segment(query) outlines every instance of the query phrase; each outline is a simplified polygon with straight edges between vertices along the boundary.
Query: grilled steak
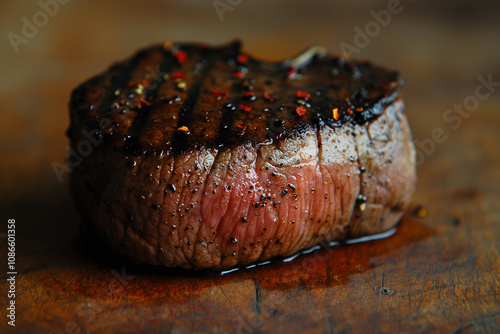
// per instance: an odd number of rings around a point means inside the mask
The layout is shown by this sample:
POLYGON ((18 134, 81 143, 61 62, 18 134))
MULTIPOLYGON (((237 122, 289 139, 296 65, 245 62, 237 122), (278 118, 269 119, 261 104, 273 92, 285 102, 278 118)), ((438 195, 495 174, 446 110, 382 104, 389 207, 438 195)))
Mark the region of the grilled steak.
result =
POLYGON ((220 47, 213 47, 201 44, 166 44, 149 47, 82 84, 74 90, 70 103, 71 123, 67 133, 73 150, 81 155, 81 161, 69 156, 71 192, 82 215, 114 250, 137 262, 174 267, 220 269, 278 256, 285 256, 319 243, 363 236, 384 231, 395 225, 410 202, 416 181, 414 149, 400 94, 402 81, 397 73, 363 62, 325 55, 321 48, 312 48, 293 59, 277 63, 261 61, 241 51, 240 44, 236 42, 220 47))

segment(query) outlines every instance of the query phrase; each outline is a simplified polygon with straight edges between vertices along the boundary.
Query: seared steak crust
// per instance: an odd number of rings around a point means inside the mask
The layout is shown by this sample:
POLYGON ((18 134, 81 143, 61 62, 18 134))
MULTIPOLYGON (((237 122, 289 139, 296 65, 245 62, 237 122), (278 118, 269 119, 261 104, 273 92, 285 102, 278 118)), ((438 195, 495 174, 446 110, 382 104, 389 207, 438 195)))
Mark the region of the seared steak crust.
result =
POLYGON ((81 213, 114 249, 135 261, 174 267, 219 269, 278 256, 285 256, 320 242, 356 237, 386 230, 395 224, 410 202, 416 180, 414 150, 399 91, 402 82, 398 74, 364 62, 356 62, 309 51, 294 59, 278 63, 263 62, 241 52, 239 42, 218 48, 195 44, 167 44, 148 48, 84 83, 74 90, 70 104, 71 122, 68 133, 73 149, 93 135, 96 144, 71 173, 70 186, 81 213))

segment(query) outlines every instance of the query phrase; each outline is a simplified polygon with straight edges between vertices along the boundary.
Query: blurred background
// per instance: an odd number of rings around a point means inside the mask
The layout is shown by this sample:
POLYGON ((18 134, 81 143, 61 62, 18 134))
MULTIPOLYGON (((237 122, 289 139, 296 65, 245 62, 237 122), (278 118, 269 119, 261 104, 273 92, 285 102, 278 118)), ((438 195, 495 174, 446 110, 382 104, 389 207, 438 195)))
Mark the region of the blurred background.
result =
MULTIPOLYGON (((65 133, 69 123, 67 106, 72 89, 85 80, 148 45, 168 41, 200 41, 218 45, 236 39, 243 40, 243 49, 262 59, 279 60, 291 57, 312 44, 324 45, 331 53, 347 52, 354 58, 367 58, 380 65, 400 71, 405 81, 403 92, 407 113, 419 154, 418 185, 413 204, 429 208, 429 217, 414 224, 410 214, 405 215, 406 222, 388 243, 370 244, 338 250, 347 254, 338 275, 346 279, 339 288, 322 270, 308 273, 308 279, 297 288, 292 284, 278 286, 291 301, 288 314, 300 304, 313 311, 323 296, 330 296, 343 306, 332 313, 319 312, 330 331, 330 319, 351 317, 361 303, 371 303, 373 319, 379 319, 383 332, 406 326, 408 333, 425 318, 411 318, 427 310, 420 304, 427 301, 442 303, 446 320, 432 313, 424 323, 437 332, 449 332, 477 316, 496 314, 498 330, 498 289, 500 201, 498 197, 500 178, 500 1, 430 0, 299 1, 295 0, 175 0, 115 1, 40 0, 40 1, 0 1, 0 236, 0 266, 6 268, 2 238, 6 237, 6 220, 12 218, 17 220, 19 270, 25 270, 19 281, 23 292, 19 303, 23 308, 21 324, 26 331, 41 332, 38 326, 58 332, 77 318, 79 301, 98 304, 101 300, 97 293, 87 300, 88 291, 111 280, 110 267, 80 254, 78 225, 80 218, 71 201, 65 180, 60 183, 52 167, 53 162, 64 163, 68 142, 65 133), (361 290, 369 292, 386 272, 386 281, 401 279, 394 297, 407 311, 398 309, 395 316, 381 312, 381 295, 365 293, 359 303, 352 300, 361 290), (427 295, 410 283, 428 277, 427 295), (302 285, 326 288, 306 293, 302 285), (363 259, 365 272, 356 265, 359 258, 363 259), (439 140, 432 139, 436 129, 441 129, 439 140), (419 233, 433 236, 421 241, 419 233), (292 299, 304 293, 304 299, 292 299)), ((173 291, 190 290, 193 296, 202 291, 206 296, 206 306, 202 302, 189 319, 213 319, 214 290, 198 288, 206 283, 210 288, 229 283, 224 293, 248 306, 246 312, 252 315, 255 273, 242 273, 238 282, 231 278, 200 281, 140 275, 130 291, 130 310, 135 308, 135 300, 147 302, 151 290, 157 294, 151 308, 157 310, 168 302, 166 286, 173 291), (157 285, 146 293, 140 289, 156 279, 157 285)), ((276 266, 273 276, 261 271, 262 281, 281 281, 287 272, 292 283, 305 272, 282 271, 276 266)), ((107 306, 112 319, 122 319, 121 329, 134 330, 119 307, 107 306)), ((177 305, 183 318, 198 302, 186 297, 188 301, 177 305)), ((220 312, 239 312, 239 307, 227 308, 225 299, 219 298, 220 312)), ((365 316, 365 328, 372 328, 372 318, 365 316)), ((140 312, 135 314, 137 324, 145 319, 140 312)), ((324 299, 324 305, 331 306, 331 300, 324 299)), ((123 303, 118 295, 116 305, 123 303)))
MULTIPOLYGON (((201 41, 218 44, 238 38, 242 40, 247 51, 263 59, 278 60, 290 57, 312 44, 324 45, 332 54, 352 49, 351 57, 368 58, 376 63, 401 72, 406 83, 403 91, 410 121, 415 138, 427 139, 435 127, 442 127, 449 136, 461 136, 471 119, 485 119, 483 135, 488 137, 488 130, 495 131, 500 124, 497 109, 500 94, 497 90, 474 111, 458 130, 452 130, 443 121, 443 113, 455 103, 460 103, 476 89, 479 76, 493 75, 493 80, 500 81, 500 1, 430 1, 426 0, 376 1, 245 1, 241 0, 189 1, 148 0, 139 2, 129 1, 43 1, 3 1, 0 5, 0 28, 2 33, 0 69, 0 180, 0 204, 3 208, 43 193, 55 198, 67 197, 65 184, 60 184, 51 167, 53 161, 63 162, 67 140, 64 133, 69 123, 67 105, 71 90, 84 80, 106 69, 112 62, 126 58, 139 48, 155 43, 167 41, 201 41), (390 13, 388 19, 381 12, 390 13)), ((435 154, 442 154, 445 145, 437 145, 435 154)), ((424 159, 432 162, 434 153, 424 159)), ((479 138, 467 138, 477 144, 479 138)))

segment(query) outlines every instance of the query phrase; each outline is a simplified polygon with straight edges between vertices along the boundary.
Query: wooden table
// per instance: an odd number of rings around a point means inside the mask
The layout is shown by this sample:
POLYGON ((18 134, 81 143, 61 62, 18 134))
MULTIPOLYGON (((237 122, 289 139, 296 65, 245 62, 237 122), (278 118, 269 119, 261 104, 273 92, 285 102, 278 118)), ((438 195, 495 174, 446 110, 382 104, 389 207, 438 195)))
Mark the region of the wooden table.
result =
MULTIPOLYGON (((132 5, 112 0, 104 5, 95 1, 61 4, 27 43, 19 44, 17 54, 7 38, 3 38, 1 68, 0 172, 1 178, 0 271, 2 278, 0 332, 41 333, 205 333, 346 333, 350 332, 413 333, 449 332, 454 333, 500 332, 500 188, 499 86, 480 87, 481 99, 473 99, 482 80, 500 81, 499 2, 486 1, 476 6, 464 1, 401 1, 399 12, 391 14, 389 23, 353 56, 369 58, 382 65, 400 70, 406 80, 404 90, 407 112, 419 151, 418 186, 412 206, 393 235, 385 239, 315 251, 289 262, 275 261, 270 264, 227 274, 158 270, 135 266, 116 257, 89 232, 79 230, 80 218, 71 202, 65 181, 60 184, 50 165, 55 161, 63 162, 67 142, 64 132, 68 124, 67 103, 71 89, 89 76, 105 69, 112 61, 126 57, 139 47, 164 40, 200 40, 218 44, 239 36, 245 41, 245 48, 260 57, 276 60, 291 56, 312 43, 321 44, 336 54, 342 41, 356 46, 356 26, 363 31, 369 22, 376 22, 370 11, 386 9, 390 1, 368 1, 363 5, 310 2, 242 2, 218 15, 212 2, 201 2, 195 7, 181 1, 148 1, 132 5), (8 288, 6 237, 8 219, 16 219, 16 328, 7 325, 8 288), (462 114, 446 111, 463 102, 470 105, 462 114), (443 129, 437 141, 432 134, 443 129)), ((31 21, 43 9, 36 3, 0 5, 2 34, 22 34, 23 16, 31 21)))

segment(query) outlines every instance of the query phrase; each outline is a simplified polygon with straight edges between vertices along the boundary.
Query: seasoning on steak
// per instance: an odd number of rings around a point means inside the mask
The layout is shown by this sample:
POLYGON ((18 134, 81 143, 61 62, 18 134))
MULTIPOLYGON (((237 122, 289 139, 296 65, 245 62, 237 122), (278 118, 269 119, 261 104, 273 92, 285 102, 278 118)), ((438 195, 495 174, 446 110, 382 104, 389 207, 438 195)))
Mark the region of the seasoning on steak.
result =
POLYGON ((238 42, 215 48, 204 44, 166 44, 149 47, 82 84, 74 90, 70 104, 71 122, 68 132, 72 148, 83 156, 70 175, 70 187, 79 211, 113 249, 134 261, 170 267, 219 269, 290 254, 319 243, 358 237, 388 230, 395 225, 410 202, 416 182, 415 153, 400 94, 402 82, 398 74, 366 62, 324 55, 322 48, 312 48, 292 60, 277 63, 261 61, 242 51, 238 42))

